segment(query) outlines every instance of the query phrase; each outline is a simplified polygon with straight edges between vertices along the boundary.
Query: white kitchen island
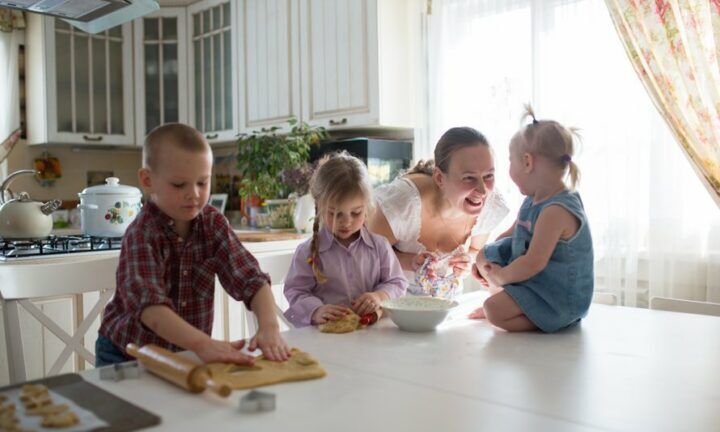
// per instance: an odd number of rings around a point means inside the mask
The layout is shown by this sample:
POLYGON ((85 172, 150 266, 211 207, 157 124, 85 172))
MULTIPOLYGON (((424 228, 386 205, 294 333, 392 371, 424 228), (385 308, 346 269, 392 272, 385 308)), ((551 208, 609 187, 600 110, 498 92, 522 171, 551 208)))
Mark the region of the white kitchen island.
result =
POLYGON ((98 381, 97 371, 86 371, 81 376, 116 395, 162 417, 161 430, 334 431, 610 431, 720 431, 720 373, 720 318, 631 308, 595 305, 580 326, 552 335, 536 333, 510 334, 493 328, 484 321, 472 321, 461 318, 473 304, 466 304, 464 310, 434 333, 411 334, 400 331, 386 318, 370 329, 342 335, 322 334, 312 327, 284 333, 289 343, 314 355, 329 373, 324 379, 264 387, 277 396, 277 411, 244 415, 237 410, 238 399, 247 392, 238 390, 226 400, 209 393, 194 396, 145 372, 140 379, 117 382, 98 381))

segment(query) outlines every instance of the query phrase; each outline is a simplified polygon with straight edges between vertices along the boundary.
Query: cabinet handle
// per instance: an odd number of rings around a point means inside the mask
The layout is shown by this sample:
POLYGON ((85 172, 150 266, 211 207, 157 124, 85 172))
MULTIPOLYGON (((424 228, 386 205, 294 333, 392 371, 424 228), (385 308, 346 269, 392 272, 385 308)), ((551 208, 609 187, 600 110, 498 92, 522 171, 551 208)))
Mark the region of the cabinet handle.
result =
POLYGON ((87 141, 92 141, 97 142, 102 141, 103 137, 98 135, 98 136, 83 135, 83 139, 87 141))
POLYGON ((215 134, 206 134, 206 139, 210 140, 218 138, 218 133, 213 133, 215 134))
POLYGON ((347 118, 343 118, 339 121, 338 121, 331 119, 329 121, 329 125, 332 126, 337 126, 347 124, 347 118))

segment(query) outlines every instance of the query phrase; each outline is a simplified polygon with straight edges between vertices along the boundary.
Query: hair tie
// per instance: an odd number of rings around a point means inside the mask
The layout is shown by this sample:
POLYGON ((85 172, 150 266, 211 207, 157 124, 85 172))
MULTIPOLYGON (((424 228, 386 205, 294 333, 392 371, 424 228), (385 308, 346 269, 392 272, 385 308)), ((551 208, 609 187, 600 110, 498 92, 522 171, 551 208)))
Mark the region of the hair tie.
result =
POLYGON ((567 154, 563 154, 561 158, 562 161, 567 163, 568 161, 569 163, 572 159, 571 155, 567 154))
POLYGON ((532 121, 533 125, 537 125, 538 123, 537 119, 533 116, 533 120, 532 121))

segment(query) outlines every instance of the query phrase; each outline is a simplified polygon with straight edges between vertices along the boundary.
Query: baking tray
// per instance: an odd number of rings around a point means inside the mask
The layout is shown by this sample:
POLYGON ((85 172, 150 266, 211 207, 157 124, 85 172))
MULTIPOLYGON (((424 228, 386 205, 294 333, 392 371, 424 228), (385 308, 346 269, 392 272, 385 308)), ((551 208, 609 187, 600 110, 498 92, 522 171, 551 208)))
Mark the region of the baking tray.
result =
POLYGON ((130 403, 86 381, 78 374, 69 373, 45 378, 8 386, 0 388, 0 392, 18 388, 25 384, 31 383, 44 385, 55 392, 70 399, 81 407, 93 412, 97 416, 106 422, 110 426, 93 429, 95 431, 107 431, 117 432, 132 431, 158 425, 162 422, 160 417, 130 403))

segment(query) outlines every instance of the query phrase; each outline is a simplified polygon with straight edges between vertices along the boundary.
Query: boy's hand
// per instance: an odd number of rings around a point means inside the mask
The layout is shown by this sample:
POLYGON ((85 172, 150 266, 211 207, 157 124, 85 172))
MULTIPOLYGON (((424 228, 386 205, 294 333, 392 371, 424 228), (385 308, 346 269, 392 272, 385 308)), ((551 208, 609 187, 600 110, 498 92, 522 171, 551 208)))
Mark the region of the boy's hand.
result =
POLYGON ((204 363, 211 363, 215 362, 232 363, 249 366, 254 364, 254 358, 240 352, 245 343, 244 339, 232 342, 221 341, 209 338, 194 351, 204 363))
POLYGON ((325 323, 331 321, 336 321, 341 319, 350 312, 349 309, 343 306, 335 305, 323 305, 315 310, 311 318, 312 324, 316 325, 325 323))
POLYGON ((380 309, 380 305, 383 301, 388 299, 389 297, 385 292, 368 292, 363 294, 354 300, 353 299, 352 306, 353 310, 361 317, 366 314, 374 312, 380 309))
POLYGON ((267 328, 260 327, 250 343, 248 348, 250 351, 254 351, 259 347, 265 358, 272 361, 285 361, 289 359, 292 351, 280 334, 278 327, 271 328, 267 328))

